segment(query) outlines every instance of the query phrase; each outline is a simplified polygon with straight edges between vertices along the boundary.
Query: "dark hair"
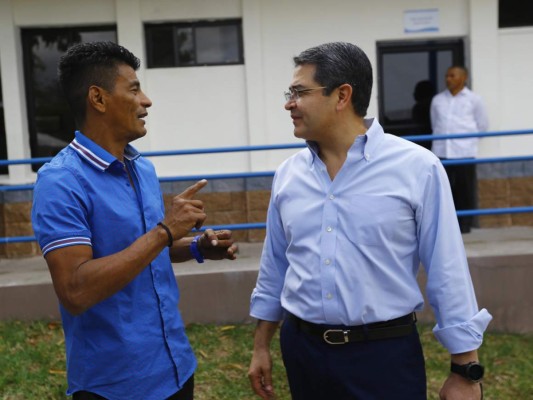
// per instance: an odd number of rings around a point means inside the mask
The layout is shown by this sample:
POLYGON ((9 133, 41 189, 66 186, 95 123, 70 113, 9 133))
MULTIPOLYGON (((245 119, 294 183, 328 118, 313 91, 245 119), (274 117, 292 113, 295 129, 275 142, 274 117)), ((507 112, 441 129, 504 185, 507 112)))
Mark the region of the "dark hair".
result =
POLYGON ((467 68, 465 66, 458 64, 454 64, 448 68, 448 70, 453 69, 457 69, 462 70, 466 77, 468 77, 469 73, 467 68))
POLYGON ((373 80, 371 63, 365 53, 357 46, 350 43, 340 42, 333 42, 324 44, 308 49, 304 51, 293 59, 296 66, 308 64, 315 65, 316 70, 314 78, 317 83, 327 88, 324 91, 326 95, 331 94, 333 90, 343 84, 348 83, 353 87, 352 102, 355 113, 361 117, 366 115, 372 89, 373 80))
POLYGON ((81 125, 85 122, 86 112, 86 97, 90 86, 95 85, 109 91, 113 90, 118 71, 118 65, 125 64, 136 70, 140 67, 140 60, 125 48, 115 43, 109 42, 97 42, 83 43, 72 46, 60 59, 58 66, 58 74, 59 82, 67 101, 70 106, 77 124, 81 125))

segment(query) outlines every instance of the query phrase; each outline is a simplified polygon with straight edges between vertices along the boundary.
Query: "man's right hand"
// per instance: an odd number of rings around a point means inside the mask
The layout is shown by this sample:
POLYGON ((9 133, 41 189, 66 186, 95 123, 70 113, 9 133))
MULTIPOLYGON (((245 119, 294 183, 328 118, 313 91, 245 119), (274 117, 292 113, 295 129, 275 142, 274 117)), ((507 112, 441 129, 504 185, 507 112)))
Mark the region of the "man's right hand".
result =
POLYGON ((253 391, 263 399, 275 399, 275 394, 272 382, 272 360, 270 350, 270 344, 275 333, 278 328, 279 321, 271 321, 259 320, 254 335, 254 344, 252 358, 249 369, 248 374, 253 391))
MULTIPOLYGON (((128 247, 108 256, 93 258, 93 246, 79 245, 69 246, 53 250, 46 254, 46 260, 50 270, 55 290, 61 303, 72 315, 78 315, 99 302, 106 299, 121 290, 128 284, 151 262, 161 253, 161 240, 154 240, 155 237, 162 237, 161 233, 153 230, 138 238, 128 247)), ((202 201, 193 199, 194 195, 207 184, 207 180, 201 180, 188 188, 182 193, 173 199, 170 211, 163 222, 170 230, 173 237, 178 240, 186 236, 193 227, 201 227, 206 217, 202 201)))
POLYGON ((163 222, 170 230, 175 241, 185 236, 194 228, 198 229, 201 228, 206 218, 202 200, 193 199, 197 192, 207 185, 207 180, 203 179, 190 186, 181 193, 173 198, 170 210, 167 214, 163 222))
POLYGON ((263 399, 274 399, 275 395, 272 383, 272 361, 270 351, 267 349, 262 349, 260 350, 254 349, 250 366, 249 368, 248 375, 252 389, 257 395, 263 399))

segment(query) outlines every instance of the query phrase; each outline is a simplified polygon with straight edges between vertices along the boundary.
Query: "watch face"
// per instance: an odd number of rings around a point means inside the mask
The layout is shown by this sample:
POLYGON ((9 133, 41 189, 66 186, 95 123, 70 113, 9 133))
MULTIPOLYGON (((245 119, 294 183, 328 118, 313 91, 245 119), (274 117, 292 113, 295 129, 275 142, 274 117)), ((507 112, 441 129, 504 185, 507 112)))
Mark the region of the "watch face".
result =
POLYGON ((474 381, 480 380, 483 376, 484 372, 484 369, 482 365, 475 363, 477 364, 472 364, 468 366, 467 371, 468 378, 474 381))

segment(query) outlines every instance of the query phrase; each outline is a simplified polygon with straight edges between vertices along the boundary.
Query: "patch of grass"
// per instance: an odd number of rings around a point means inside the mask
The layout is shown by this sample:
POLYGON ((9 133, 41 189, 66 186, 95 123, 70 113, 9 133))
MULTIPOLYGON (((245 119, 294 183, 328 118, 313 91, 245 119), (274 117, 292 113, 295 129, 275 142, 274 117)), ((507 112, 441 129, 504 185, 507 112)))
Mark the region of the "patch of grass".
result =
MULTIPOLYGON (((187 328, 189 337, 198 359, 199 366, 195 375, 195 399, 200 400, 227 399, 251 400, 260 398, 254 396, 250 387, 247 375, 248 368, 252 353, 254 325, 230 325, 224 326, 202 325, 192 325, 187 328)), ((279 338, 277 334, 272 343, 272 354, 274 365, 274 373, 273 380, 279 400, 290 399, 287 380, 281 359, 279 347, 279 338)))
POLYGON ((40 399, 62 399, 66 398, 65 394, 66 386, 64 343, 63 333, 61 324, 54 322, 28 322, 13 321, 13 322, 0 322, 0 399, 5 400, 40 399))
MULTIPOLYGON (((0 322, 0 400, 51 399, 65 399, 66 382, 63 334, 60 323, 43 321, 29 322, 0 322)), ((248 383, 247 372, 252 347, 253 325, 230 325, 226 326, 204 325, 190 325, 187 330, 198 359, 199 367, 195 376, 197 400, 227 399, 232 400, 255 400, 248 383)), ((486 369, 485 387, 485 400, 529 399, 533 396, 533 335, 487 333, 480 354, 486 369)), ((438 400, 438 390, 448 374, 449 357, 446 351, 436 342, 429 327, 422 324, 419 328, 426 356, 426 367, 428 376, 429 400, 438 400)), ((279 349, 278 335, 273 340, 274 382, 278 400, 289 400, 290 396, 279 349)))

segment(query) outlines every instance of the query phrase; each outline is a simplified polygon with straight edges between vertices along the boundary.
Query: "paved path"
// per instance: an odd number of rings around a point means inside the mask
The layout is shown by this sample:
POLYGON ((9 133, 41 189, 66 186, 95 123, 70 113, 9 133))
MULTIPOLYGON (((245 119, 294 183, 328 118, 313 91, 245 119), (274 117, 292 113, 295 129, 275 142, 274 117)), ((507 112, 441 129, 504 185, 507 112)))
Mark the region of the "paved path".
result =
MULTIPOLYGON (((533 227, 514 227, 510 228, 473 229, 471 233, 463 235, 466 250, 468 258, 479 257, 484 257, 533 254, 533 227)), ((51 283, 51 279, 44 258, 36 257, 13 259, 0 259, 0 287, 36 284, 51 283)), ((223 271, 254 270, 258 269, 260 253, 262 248, 262 243, 241 243, 239 258, 234 261, 206 261, 202 266, 193 261, 173 265, 176 275, 202 274, 223 271)))

